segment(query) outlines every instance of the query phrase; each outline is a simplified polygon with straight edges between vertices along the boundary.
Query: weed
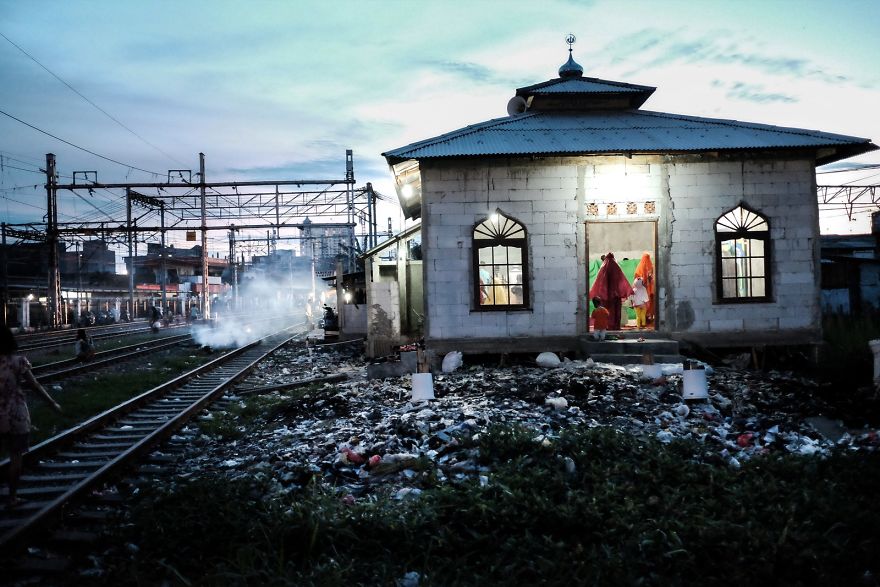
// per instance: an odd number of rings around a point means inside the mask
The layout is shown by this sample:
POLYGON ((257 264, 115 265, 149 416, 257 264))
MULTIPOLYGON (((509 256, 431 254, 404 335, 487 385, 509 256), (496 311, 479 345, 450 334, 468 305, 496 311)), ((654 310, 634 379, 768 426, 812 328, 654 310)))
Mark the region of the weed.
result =
POLYGON ((839 585, 857 583, 866 571, 877 573, 879 516, 872 493, 880 480, 880 454, 836 454, 824 460, 792 456, 755 458, 738 470, 702 461, 699 445, 681 441, 665 445, 605 429, 575 430, 547 443, 535 442, 536 432, 523 428, 495 428, 480 438, 481 460, 493 469, 488 485, 467 481, 426 489, 419 500, 403 502, 381 499, 346 506, 331 489, 314 484, 296 492, 264 500, 262 483, 206 478, 148 496, 132 512, 125 539, 141 546, 139 556, 115 565, 110 579, 127 583, 135 576, 150 585, 176 579, 160 560, 194 584, 390 585, 409 571, 419 571, 423 585, 599 584, 603 585, 810 584, 839 585))

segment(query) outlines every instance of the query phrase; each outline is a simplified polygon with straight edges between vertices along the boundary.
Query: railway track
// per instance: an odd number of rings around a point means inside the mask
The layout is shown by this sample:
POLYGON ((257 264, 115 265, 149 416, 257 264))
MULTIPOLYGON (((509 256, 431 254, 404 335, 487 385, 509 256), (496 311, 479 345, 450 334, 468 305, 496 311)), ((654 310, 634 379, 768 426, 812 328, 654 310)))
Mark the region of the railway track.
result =
MULTIPOLYGON (((20 351, 26 353, 42 350, 46 350, 64 346, 73 346, 78 328, 71 328, 63 330, 24 334, 20 334, 16 336, 20 351)), ((146 333, 151 331, 149 324, 142 321, 131 323, 124 323, 105 326, 93 326, 84 328, 94 341, 146 333)), ((172 324, 162 330, 189 328, 189 324, 184 323, 172 324)))
MULTIPOLYGON (((8 551, 22 546, 54 524, 62 520, 66 512, 90 493, 133 466, 154 447, 172 435, 237 381, 245 376, 262 360, 288 342, 304 336, 296 325, 238 348, 208 363, 138 396, 34 447, 23 456, 25 464, 18 495, 26 501, 16 508, 0 510, 0 551, 8 551)), ((0 475, 6 477, 9 461, 0 462, 0 475)))
POLYGON ((32 371, 42 383, 54 381, 81 373, 98 369, 102 367, 154 353, 159 350, 175 346, 192 339, 191 333, 170 336, 141 343, 97 352, 94 358, 85 362, 75 358, 34 366, 32 371))

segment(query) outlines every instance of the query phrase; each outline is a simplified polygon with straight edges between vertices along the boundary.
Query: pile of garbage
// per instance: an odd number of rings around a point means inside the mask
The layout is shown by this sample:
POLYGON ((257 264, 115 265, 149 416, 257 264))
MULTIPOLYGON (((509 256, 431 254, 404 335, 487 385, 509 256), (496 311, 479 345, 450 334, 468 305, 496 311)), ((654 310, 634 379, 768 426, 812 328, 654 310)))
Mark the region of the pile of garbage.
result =
POLYGON ((876 423, 855 428, 833 417, 833 410, 820 398, 818 383, 791 373, 771 371, 766 373, 701 365, 706 371, 707 399, 686 402, 682 395, 682 364, 659 365, 660 374, 646 375, 642 365, 621 366, 583 361, 543 359, 504 367, 455 363, 451 372, 432 374, 434 400, 411 401, 412 376, 369 380, 366 376, 366 365, 355 346, 340 345, 323 349, 288 348, 258 371, 227 398, 233 404, 248 401, 247 389, 267 389, 297 380, 345 373, 345 381, 329 383, 297 399, 296 407, 248 431, 239 439, 221 443, 194 424, 182 432, 192 447, 177 475, 188 477, 209 472, 264 481, 270 491, 292 492, 317 479, 337 488, 342 498, 352 501, 382 494, 401 499, 416 496, 426 485, 476 479, 487 484, 490 472, 479 464, 478 443, 481 434, 494 425, 520 425, 534 431, 534 442, 551 443, 566 429, 581 427, 610 427, 622 433, 654 438, 665 444, 680 439, 695 440, 699 451, 694 458, 735 467, 757 456, 790 453, 820 457, 837 450, 875 451, 880 444, 876 423))

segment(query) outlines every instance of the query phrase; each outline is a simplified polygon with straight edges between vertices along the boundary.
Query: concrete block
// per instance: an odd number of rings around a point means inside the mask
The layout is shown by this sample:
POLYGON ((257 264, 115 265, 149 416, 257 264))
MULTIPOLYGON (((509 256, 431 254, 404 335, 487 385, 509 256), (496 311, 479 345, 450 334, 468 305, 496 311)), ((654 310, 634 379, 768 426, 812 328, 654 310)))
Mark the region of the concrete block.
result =
POLYGON ((709 331, 739 331, 743 330, 743 319, 735 319, 721 320, 709 319, 709 331))

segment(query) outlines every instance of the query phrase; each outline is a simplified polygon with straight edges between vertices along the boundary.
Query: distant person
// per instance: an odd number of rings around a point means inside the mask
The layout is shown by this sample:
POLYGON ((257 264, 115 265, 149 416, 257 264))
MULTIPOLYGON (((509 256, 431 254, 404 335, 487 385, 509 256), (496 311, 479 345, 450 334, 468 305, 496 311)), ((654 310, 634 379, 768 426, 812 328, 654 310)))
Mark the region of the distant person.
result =
POLYGON ((598 341, 604 341, 608 327, 610 316, 608 309, 603 306, 600 297, 595 297, 591 300, 595 309, 591 314, 591 318, 593 321, 593 334, 591 338, 598 341))
POLYGON ((29 445, 30 419, 25 392, 21 385, 22 381, 35 391, 57 412, 61 412, 60 406, 46 391, 32 373, 30 363, 24 356, 17 353, 18 347, 12 332, 6 324, 0 326, 0 442, 10 455, 9 475, 8 479, 9 489, 8 507, 15 507, 22 501, 16 496, 21 473, 23 453, 27 451, 29 445))
POLYGON ((154 333, 159 330, 159 325, 161 318, 161 311, 156 305, 151 306, 150 322, 150 326, 154 333))
POLYGON ((87 361, 93 359, 96 353, 96 347, 91 337, 86 333, 85 329, 78 329, 75 341, 75 350, 76 358, 81 361, 87 361))

